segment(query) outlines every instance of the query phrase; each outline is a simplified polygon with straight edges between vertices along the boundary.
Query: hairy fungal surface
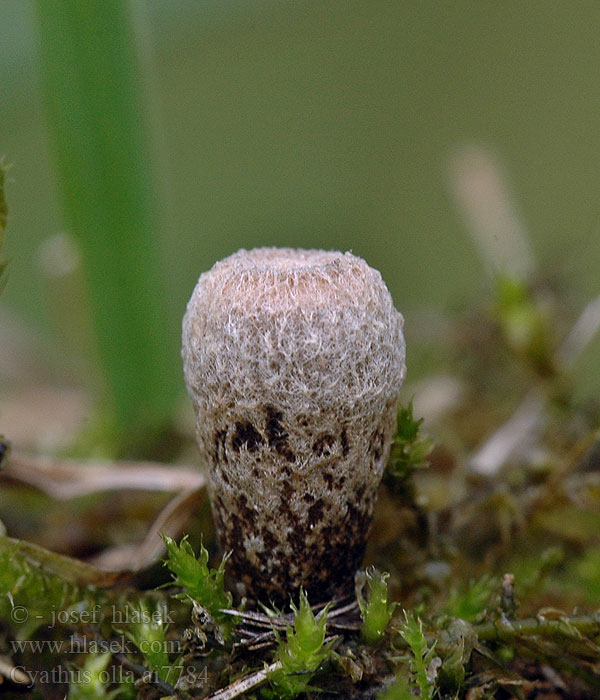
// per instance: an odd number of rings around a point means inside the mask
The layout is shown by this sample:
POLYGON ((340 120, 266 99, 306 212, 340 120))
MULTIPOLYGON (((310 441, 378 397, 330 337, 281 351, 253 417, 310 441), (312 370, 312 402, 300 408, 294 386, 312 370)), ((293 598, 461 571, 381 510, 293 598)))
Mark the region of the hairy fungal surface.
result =
POLYGON ((351 253, 288 249, 262 248, 233 254, 202 274, 189 302, 183 324, 183 355, 186 384, 195 406, 197 437, 201 455, 210 468, 210 497, 222 549, 233 552, 227 567, 249 595, 283 602, 303 586, 312 602, 349 590, 363 555, 375 500, 395 426, 398 393, 405 375, 403 321, 379 272, 351 253))

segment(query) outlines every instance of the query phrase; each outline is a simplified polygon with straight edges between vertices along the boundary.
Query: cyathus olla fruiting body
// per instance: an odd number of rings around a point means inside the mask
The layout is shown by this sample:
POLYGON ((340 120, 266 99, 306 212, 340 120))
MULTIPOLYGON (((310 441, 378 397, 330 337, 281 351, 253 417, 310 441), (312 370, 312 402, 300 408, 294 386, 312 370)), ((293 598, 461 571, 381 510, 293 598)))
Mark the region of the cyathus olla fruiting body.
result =
POLYGON ((362 560, 377 491, 388 455, 395 426, 398 396, 405 373, 405 347, 402 331, 403 321, 379 272, 351 253, 279 248, 240 250, 201 275, 186 309, 183 325, 183 356, 186 385, 194 403, 199 450, 210 471, 209 490, 220 545, 231 554, 227 568, 246 594, 263 600, 286 601, 304 587, 313 603, 349 591, 362 560))

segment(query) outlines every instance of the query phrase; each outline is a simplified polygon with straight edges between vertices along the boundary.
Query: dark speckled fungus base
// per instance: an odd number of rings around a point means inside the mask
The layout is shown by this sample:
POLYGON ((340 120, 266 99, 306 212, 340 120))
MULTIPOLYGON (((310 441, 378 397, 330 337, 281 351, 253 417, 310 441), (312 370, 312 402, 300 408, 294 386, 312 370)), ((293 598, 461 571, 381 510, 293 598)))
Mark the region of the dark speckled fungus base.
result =
POLYGON ((351 590, 355 573, 362 560, 376 496, 394 430, 398 394, 404 375, 404 347, 401 318, 379 273, 351 254, 283 249, 260 249, 232 255, 201 276, 184 319, 183 352, 186 383, 195 404, 199 450, 210 469, 210 495, 219 538, 224 551, 231 551, 228 568, 234 579, 244 585, 246 594, 281 604, 303 587, 314 602, 351 590))
POLYGON ((211 471, 213 510, 223 549, 233 552, 228 564, 235 579, 243 582, 249 590, 277 601, 304 586, 313 602, 349 590, 363 555, 374 506, 375 492, 371 484, 364 484, 364 470, 355 468, 356 460, 368 461, 369 471, 374 475, 381 474, 395 420, 395 404, 380 417, 358 425, 350 418, 337 426, 337 432, 324 432, 321 426, 334 424, 336 416, 319 414, 304 417, 286 416, 274 406, 260 406, 249 415, 224 415, 214 428, 213 454, 209 456, 211 471), (256 485, 258 479, 270 484, 270 498, 266 499, 256 485), (366 441, 354 446, 349 437, 369 433, 366 441), (244 465, 243 475, 232 465, 244 465))

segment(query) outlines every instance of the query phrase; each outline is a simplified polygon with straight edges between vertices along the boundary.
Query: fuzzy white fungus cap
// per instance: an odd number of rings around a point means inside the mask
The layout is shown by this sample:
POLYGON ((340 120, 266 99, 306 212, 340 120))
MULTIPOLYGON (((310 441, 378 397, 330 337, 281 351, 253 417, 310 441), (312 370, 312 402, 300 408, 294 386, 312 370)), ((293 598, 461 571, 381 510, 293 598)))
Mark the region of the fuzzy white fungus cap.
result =
POLYGON ((187 307, 183 325, 183 355, 186 384, 195 406, 199 451, 210 467, 211 498, 221 544, 233 552, 230 564, 251 593, 285 597, 300 587, 333 591, 344 587, 360 563, 371 519, 376 491, 385 465, 394 428, 398 395, 405 373, 405 347, 402 332, 403 321, 379 272, 354 254, 331 251, 261 248, 238 251, 201 275, 187 307))

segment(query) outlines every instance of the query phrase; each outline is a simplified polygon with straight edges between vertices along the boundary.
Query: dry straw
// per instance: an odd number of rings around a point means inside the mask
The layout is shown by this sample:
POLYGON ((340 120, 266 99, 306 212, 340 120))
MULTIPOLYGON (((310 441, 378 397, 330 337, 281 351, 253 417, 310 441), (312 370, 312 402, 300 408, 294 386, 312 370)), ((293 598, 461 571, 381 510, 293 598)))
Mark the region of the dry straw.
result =
POLYGON ((186 383, 195 406, 199 451, 210 469, 210 493, 219 539, 224 550, 232 552, 228 568, 247 594, 282 602, 303 587, 314 601, 348 591, 362 559, 376 495, 394 431, 399 390, 405 374, 403 322, 379 273, 351 253, 269 248, 235 252, 201 276, 189 302, 183 325, 183 354, 186 383))

